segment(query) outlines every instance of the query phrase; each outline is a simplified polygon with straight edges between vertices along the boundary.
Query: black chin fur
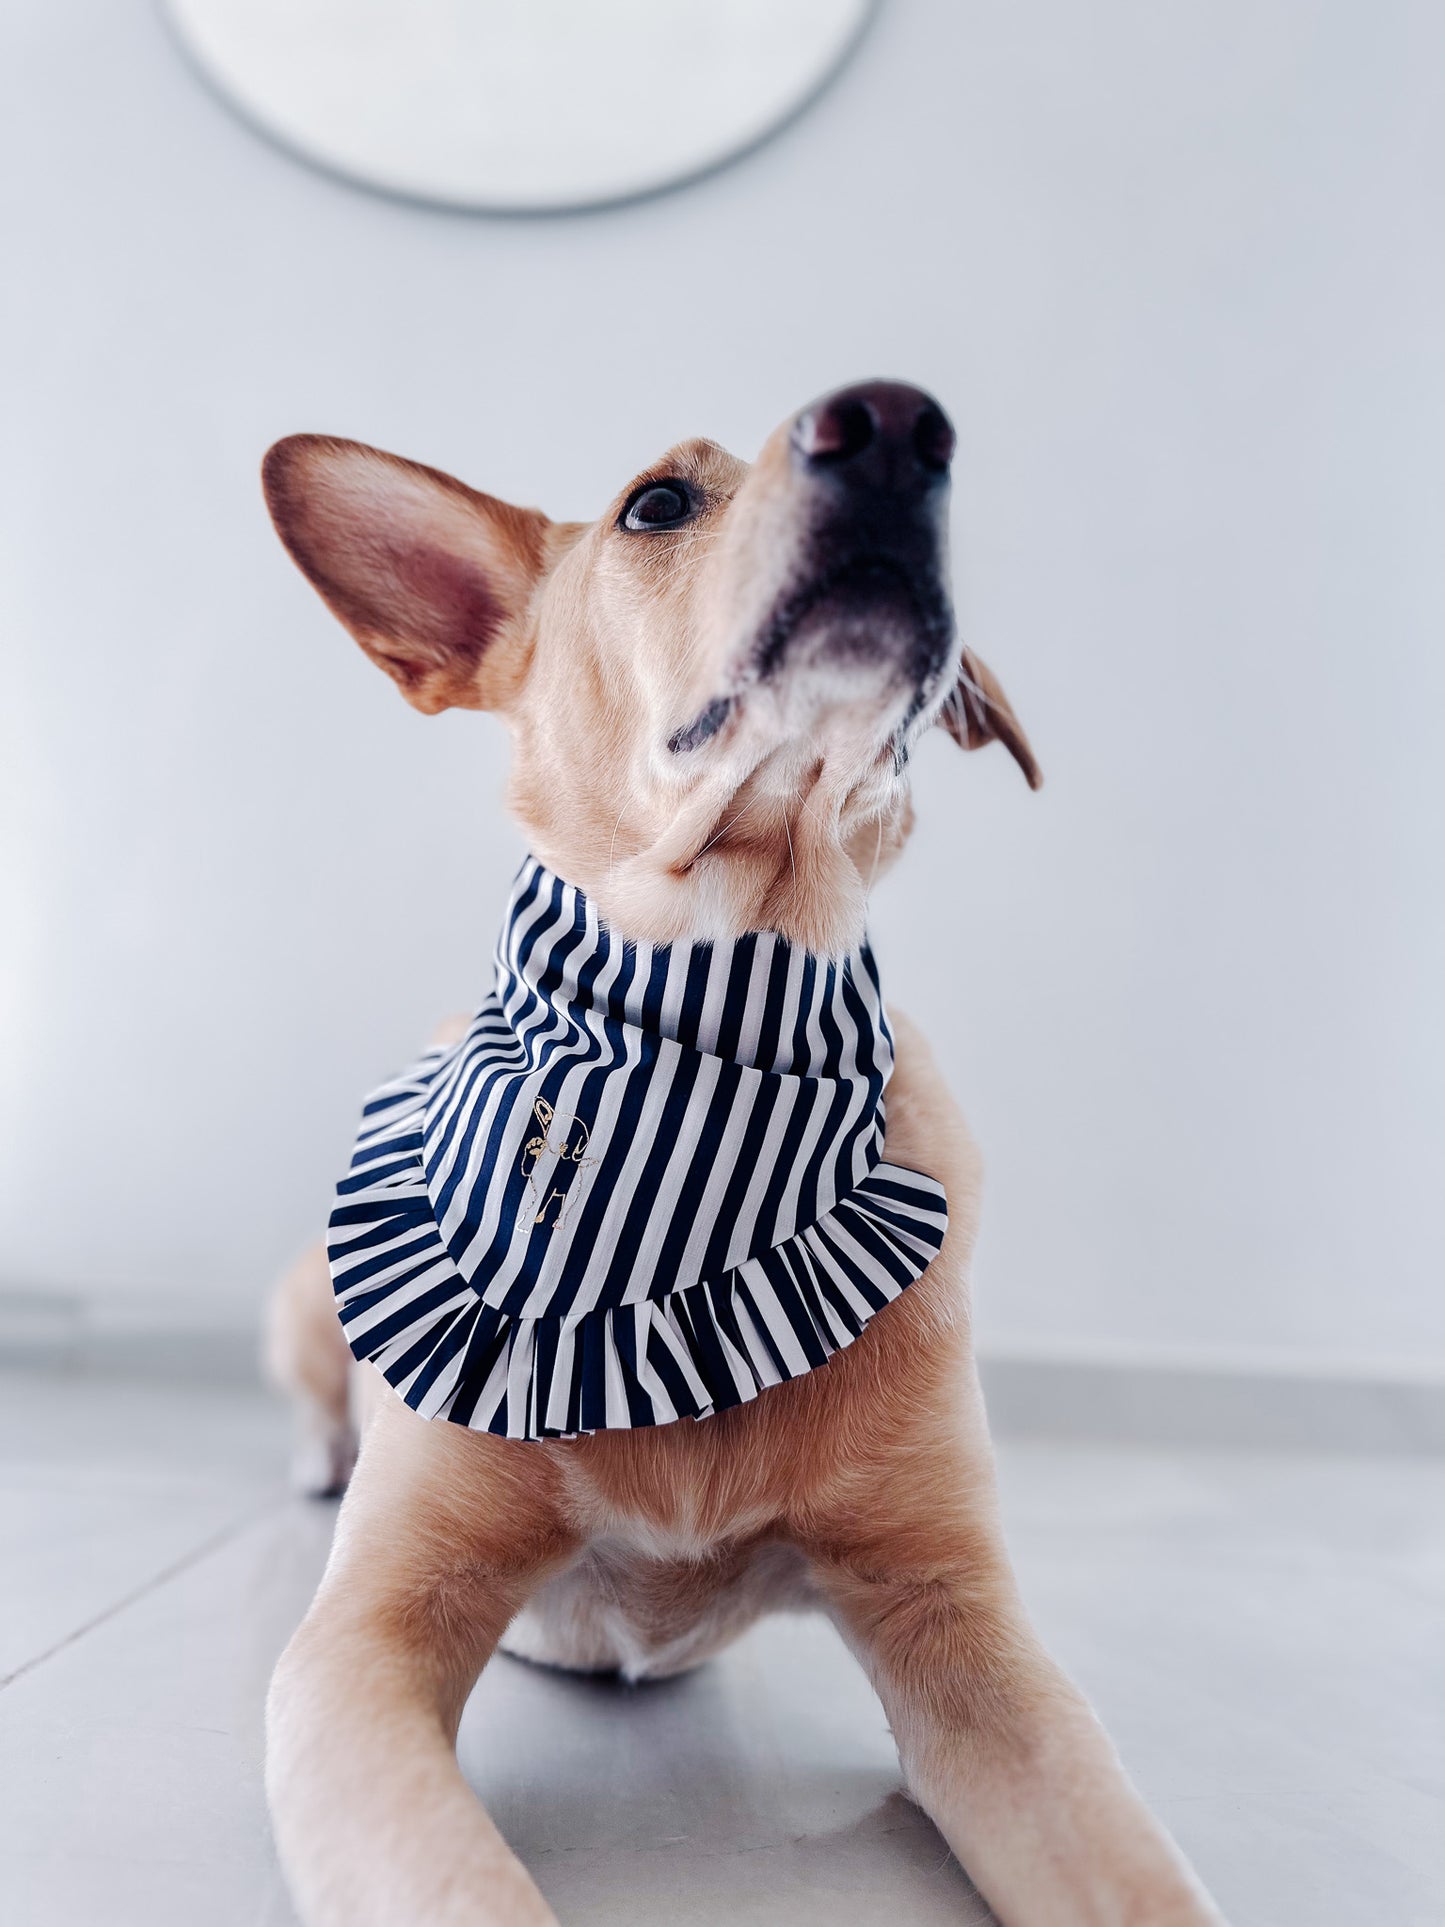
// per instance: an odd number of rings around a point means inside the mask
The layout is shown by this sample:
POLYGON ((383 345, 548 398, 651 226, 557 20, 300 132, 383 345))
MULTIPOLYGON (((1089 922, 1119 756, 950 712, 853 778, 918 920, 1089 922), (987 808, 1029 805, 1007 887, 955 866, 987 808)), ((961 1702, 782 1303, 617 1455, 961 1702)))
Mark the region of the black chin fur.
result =
POLYGON ((675 732, 668 740, 668 749, 674 753, 685 753, 696 749, 716 734, 731 711, 732 701, 730 697, 723 696, 714 699, 687 725, 675 732))
POLYGON ((755 673, 764 681, 777 672, 787 655, 789 645, 806 619, 828 601, 854 603, 854 613, 866 613, 871 606, 888 612, 901 668, 921 691, 945 661, 953 641, 952 607, 933 569, 917 570, 894 558, 880 555, 848 558, 822 570, 781 600, 761 630, 754 657, 755 673))

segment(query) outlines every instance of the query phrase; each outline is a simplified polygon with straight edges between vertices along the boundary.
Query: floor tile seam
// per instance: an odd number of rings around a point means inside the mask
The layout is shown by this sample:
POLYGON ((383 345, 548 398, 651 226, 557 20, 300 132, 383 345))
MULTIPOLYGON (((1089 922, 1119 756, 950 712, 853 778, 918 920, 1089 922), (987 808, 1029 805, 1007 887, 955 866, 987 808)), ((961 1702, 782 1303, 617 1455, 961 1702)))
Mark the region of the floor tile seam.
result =
POLYGON ((200 1565, 240 1537, 254 1525, 284 1509, 290 1499, 283 1493, 273 1493, 264 1504, 250 1507, 152 1573, 69 1632, 0 1677, 0 1693, 84 1639, 172 1581, 200 1565))

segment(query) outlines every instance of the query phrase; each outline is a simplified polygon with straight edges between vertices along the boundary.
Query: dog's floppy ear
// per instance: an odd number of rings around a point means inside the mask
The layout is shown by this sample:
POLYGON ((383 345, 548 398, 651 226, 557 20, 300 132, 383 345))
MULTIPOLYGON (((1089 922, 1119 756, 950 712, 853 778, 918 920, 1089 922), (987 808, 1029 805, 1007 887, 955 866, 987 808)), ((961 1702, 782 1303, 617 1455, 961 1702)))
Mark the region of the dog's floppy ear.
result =
POLYGON ((977 749, 996 739, 1006 747, 1022 771, 1031 789, 1037 790, 1043 782, 1042 774, 1027 738, 997 678, 981 658, 969 649, 963 651, 959 676, 940 713, 939 720, 962 749, 977 749))
POLYGON ((429 714, 450 707, 502 707, 517 686, 524 668, 525 617, 532 594, 546 567, 550 523, 541 512, 516 508, 470 489, 440 472, 357 443, 316 435, 294 435, 275 444, 263 459, 263 488, 272 519, 291 557, 368 655, 393 677, 411 704, 429 714))

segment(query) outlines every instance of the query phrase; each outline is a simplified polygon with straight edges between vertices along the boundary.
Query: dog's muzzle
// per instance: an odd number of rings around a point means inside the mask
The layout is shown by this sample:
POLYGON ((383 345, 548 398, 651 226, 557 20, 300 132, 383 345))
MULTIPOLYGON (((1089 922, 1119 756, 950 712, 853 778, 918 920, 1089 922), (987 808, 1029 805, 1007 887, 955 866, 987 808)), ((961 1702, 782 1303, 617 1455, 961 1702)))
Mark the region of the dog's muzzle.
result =
POLYGON ((787 661, 807 659, 875 664, 920 690, 937 674, 952 647, 953 625, 943 560, 950 463, 957 443, 953 428, 937 403, 923 391, 905 384, 875 381, 841 389, 806 408, 792 425, 790 453, 797 485, 804 493, 806 534, 795 575, 760 635, 756 665, 765 680, 787 661))

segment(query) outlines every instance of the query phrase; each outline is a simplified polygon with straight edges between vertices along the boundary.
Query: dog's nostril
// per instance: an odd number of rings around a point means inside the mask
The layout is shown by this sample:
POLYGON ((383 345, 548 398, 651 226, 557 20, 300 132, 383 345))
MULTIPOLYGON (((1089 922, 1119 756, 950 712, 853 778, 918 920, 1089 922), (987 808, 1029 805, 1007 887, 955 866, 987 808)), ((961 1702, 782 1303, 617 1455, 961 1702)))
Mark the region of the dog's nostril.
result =
POLYGON ((838 398, 821 403, 800 417, 793 430, 793 440, 798 452, 810 462, 822 466, 845 462, 865 450, 874 440, 876 429, 872 414, 863 402, 853 398, 838 398))
POLYGON ((942 473, 949 467, 956 447, 956 434, 943 412, 935 403, 928 402, 920 414, 913 430, 913 442, 919 461, 929 472, 942 473))
POLYGON ((820 484, 827 480, 830 488, 930 496, 946 477, 955 447, 955 435, 947 417, 932 396, 909 384, 873 380, 838 390, 816 401, 796 418, 792 431, 792 460, 820 484))

